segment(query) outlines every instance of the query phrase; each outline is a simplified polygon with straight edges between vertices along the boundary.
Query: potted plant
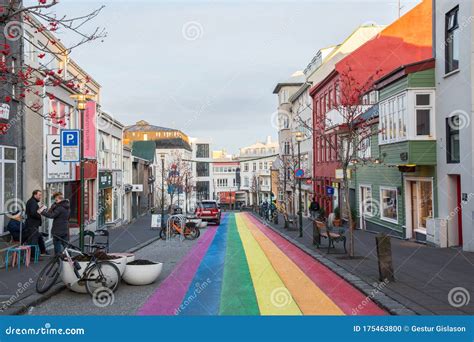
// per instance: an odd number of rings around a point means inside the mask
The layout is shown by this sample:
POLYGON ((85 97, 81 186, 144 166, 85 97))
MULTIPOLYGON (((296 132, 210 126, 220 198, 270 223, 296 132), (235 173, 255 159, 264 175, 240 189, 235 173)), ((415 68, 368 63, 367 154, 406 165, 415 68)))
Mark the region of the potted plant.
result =
POLYGON ((351 208, 352 224, 351 228, 354 230, 355 228, 356 230, 357 224, 357 210, 355 208, 351 208))
POLYGON ((162 263, 155 262, 147 260, 136 260, 128 263, 123 276, 123 280, 127 283, 131 285, 147 285, 152 283, 158 278, 161 273, 163 267, 162 263))
MULTIPOLYGON (((74 271, 74 267, 69 261, 65 259, 61 261, 61 270, 60 275, 61 279, 66 286, 72 291, 79 293, 87 293, 87 291, 84 282, 78 282, 78 279, 74 271)), ((122 275, 121 264, 118 262, 123 261, 124 267, 126 263, 126 257, 123 257, 111 255, 101 252, 94 254, 98 260, 107 260, 116 263, 122 275)), ((89 264, 90 260, 90 256, 86 255, 79 255, 71 259, 78 262, 81 267, 78 271, 81 277, 89 264)))
POLYGON ((340 208, 338 207, 336 207, 333 212, 334 213, 334 217, 333 224, 335 227, 340 227, 341 225, 341 221, 340 208))

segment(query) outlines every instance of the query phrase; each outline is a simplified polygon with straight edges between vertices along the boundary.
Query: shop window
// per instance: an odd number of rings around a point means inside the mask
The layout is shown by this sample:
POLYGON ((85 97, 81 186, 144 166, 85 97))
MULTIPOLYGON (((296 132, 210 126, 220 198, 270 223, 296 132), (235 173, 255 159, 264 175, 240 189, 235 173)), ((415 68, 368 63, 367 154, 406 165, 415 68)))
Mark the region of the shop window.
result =
POLYGON ((393 222, 398 224, 398 213, 397 192, 397 188, 381 187, 380 189, 381 209, 380 213, 381 219, 393 222))

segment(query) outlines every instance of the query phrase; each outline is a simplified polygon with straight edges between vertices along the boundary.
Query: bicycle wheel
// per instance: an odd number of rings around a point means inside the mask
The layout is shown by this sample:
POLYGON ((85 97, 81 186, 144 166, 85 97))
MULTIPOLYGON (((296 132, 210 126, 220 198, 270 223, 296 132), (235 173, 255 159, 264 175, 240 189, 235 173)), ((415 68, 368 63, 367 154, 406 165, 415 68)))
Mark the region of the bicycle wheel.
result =
POLYGON ((197 229, 198 228, 192 227, 194 228, 188 227, 187 228, 186 226, 184 235, 186 239, 188 239, 193 240, 197 238, 199 233, 197 229))
POLYGON ((55 284, 59 276, 60 272, 61 265, 59 255, 50 260, 47 264, 42 270, 39 275, 36 282, 36 291, 41 294, 45 293, 55 284))
POLYGON ((85 286, 87 291, 92 296, 96 290, 102 288, 107 288, 114 291, 118 288, 121 278, 119 269, 115 264, 109 261, 98 261, 98 262, 90 266, 83 278, 85 282, 85 286))
POLYGON ((170 228, 168 231, 168 228, 164 228, 160 230, 160 235, 159 233, 160 239, 165 240, 168 238, 174 237, 176 235, 176 231, 173 230, 175 229, 170 228))

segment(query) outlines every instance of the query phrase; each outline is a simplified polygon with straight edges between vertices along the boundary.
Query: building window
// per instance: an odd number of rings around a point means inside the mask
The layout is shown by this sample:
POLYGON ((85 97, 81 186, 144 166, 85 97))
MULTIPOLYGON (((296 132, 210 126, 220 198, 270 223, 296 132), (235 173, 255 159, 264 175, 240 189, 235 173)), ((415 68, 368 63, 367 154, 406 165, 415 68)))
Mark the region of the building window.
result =
POLYGON ((253 170, 254 172, 257 171, 257 164, 255 161, 253 164, 253 170))
POLYGON ((205 200, 210 199, 209 193, 210 195, 209 188, 210 190, 209 182, 207 181, 197 181, 196 184, 196 186, 197 200, 205 200))
POLYGON ((208 177, 209 175, 209 164, 204 162, 197 162, 196 164, 196 168, 197 176, 200 177, 208 177))
POLYGON ((459 32, 460 34, 458 18, 459 5, 446 14, 445 23, 445 72, 446 74, 459 69, 459 32))
POLYGON ((389 187, 380 187, 381 208, 381 219, 389 221, 394 223, 398 223, 398 212, 397 193, 397 189, 389 187))
POLYGON ((430 120, 432 108, 431 105, 431 94, 416 94, 416 102, 415 106, 416 114, 416 136, 431 136, 430 120))
POLYGON ((360 195, 361 211, 361 215, 364 216, 373 216, 373 207, 372 190, 371 186, 364 185, 360 185, 360 195))
MULTIPOLYGON (((17 152, 16 148, 10 147, 4 147, 0 146, 0 212, 13 211, 20 208, 20 202, 16 203, 17 193, 17 158, 16 154, 17 152), (6 208, 7 204, 9 208, 6 208)), ((4 215, 0 215, 0 233, 3 233, 4 223, 4 215)))
MULTIPOLYGON (((379 106, 380 117, 379 122, 379 127, 380 131, 379 138, 379 143, 387 143, 405 140, 407 136, 407 92, 380 103, 379 106)), ((420 109, 424 109, 426 107, 420 107, 420 109)))
POLYGON ((249 187, 249 177, 245 176, 244 179, 244 187, 249 187))
POLYGON ((460 124, 459 119, 459 115, 454 115, 446 119, 446 133, 447 151, 446 149, 447 155, 447 163, 460 163, 460 143, 459 130, 460 124))
POLYGON ((244 172, 248 172, 249 170, 249 165, 250 164, 246 163, 244 165, 244 172))
POLYGON ((209 144, 197 144, 196 147, 196 157, 199 158, 209 158, 210 153, 209 148, 209 144))

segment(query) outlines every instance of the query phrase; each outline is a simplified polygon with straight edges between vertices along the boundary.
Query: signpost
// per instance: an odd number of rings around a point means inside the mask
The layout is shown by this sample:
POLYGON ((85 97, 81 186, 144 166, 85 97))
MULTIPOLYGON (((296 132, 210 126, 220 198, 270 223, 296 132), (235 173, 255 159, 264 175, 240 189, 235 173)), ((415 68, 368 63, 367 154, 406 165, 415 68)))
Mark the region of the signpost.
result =
POLYGON ((50 180, 59 180, 70 179, 71 176, 70 171, 70 164, 61 161, 61 152, 60 135, 47 135, 47 178, 50 180))
POLYGON ((60 149, 60 160, 63 162, 80 162, 80 130, 61 130, 60 149))
POLYGON ((304 176, 304 170, 300 168, 299 168, 295 170, 295 176, 298 178, 303 178, 304 176))

